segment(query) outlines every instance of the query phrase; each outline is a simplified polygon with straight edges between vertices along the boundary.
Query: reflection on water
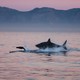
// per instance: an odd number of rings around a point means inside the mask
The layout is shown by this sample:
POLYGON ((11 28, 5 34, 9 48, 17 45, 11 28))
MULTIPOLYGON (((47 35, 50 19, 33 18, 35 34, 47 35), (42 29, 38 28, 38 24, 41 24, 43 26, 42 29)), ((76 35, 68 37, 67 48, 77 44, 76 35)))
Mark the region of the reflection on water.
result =
POLYGON ((64 44, 62 43, 66 40, 68 40, 68 44, 67 46, 74 48, 80 48, 80 33, 47 33, 19 33, 3 32, 1 33, 0 34, 0 44, 3 46, 0 46, 0 80, 80 80, 80 52, 78 51, 72 51, 67 53, 67 56, 66 56, 59 54, 51 54, 51 56, 47 56, 47 54, 45 55, 41 54, 29 53, 17 52, 13 53, 9 53, 9 51, 13 51, 18 50, 14 47, 18 46, 22 46, 26 47, 30 49, 36 49, 35 44, 39 43, 43 41, 45 41, 49 38, 51 38, 52 42, 54 42, 60 44, 64 44))

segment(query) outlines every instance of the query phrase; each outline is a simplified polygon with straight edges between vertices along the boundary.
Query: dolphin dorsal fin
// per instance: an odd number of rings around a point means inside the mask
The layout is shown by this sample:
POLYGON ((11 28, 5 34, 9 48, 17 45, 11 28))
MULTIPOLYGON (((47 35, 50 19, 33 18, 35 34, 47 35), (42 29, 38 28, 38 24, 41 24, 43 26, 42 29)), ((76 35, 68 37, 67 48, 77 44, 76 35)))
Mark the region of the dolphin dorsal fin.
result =
POLYGON ((47 42, 51 42, 50 37, 47 42))
POLYGON ((67 39, 63 44, 63 46, 65 46, 67 42, 67 39))

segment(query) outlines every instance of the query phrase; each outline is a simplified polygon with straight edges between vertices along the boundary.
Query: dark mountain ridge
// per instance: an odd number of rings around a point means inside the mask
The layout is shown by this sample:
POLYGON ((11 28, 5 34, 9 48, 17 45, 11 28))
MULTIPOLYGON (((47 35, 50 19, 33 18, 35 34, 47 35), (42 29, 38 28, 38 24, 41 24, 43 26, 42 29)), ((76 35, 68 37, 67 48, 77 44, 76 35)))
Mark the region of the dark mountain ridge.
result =
POLYGON ((44 7, 42 8, 36 8, 32 10, 28 11, 24 11, 23 13, 23 11, 19 11, 17 10, 4 7, 0 7, 0 23, 36 23, 34 24, 39 23, 45 23, 43 24, 47 23, 51 24, 62 23, 60 24, 64 23, 68 24, 67 23, 73 24, 72 23, 80 24, 80 8, 75 8, 67 10, 57 10, 53 8, 44 7))

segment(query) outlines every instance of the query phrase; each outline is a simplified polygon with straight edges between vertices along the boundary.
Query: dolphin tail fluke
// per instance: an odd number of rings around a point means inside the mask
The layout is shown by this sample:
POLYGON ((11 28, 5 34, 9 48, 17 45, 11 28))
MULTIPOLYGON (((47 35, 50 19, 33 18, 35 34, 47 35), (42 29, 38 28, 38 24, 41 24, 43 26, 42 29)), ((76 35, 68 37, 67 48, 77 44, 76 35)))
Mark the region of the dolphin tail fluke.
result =
POLYGON ((67 39, 63 44, 63 46, 65 46, 67 42, 67 39))

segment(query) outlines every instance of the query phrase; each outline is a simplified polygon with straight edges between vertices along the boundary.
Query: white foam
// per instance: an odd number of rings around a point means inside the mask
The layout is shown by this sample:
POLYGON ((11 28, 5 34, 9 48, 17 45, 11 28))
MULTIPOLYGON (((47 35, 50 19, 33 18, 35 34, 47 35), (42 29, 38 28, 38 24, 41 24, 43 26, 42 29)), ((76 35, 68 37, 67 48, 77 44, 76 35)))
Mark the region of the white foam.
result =
MULTIPOLYGON (((68 51, 66 50, 62 47, 57 48, 59 47, 54 47, 56 48, 51 48, 41 49, 33 50, 33 52, 41 52, 45 53, 54 52, 59 52, 68 51)), ((32 53, 32 50, 31 51, 32 53)))

